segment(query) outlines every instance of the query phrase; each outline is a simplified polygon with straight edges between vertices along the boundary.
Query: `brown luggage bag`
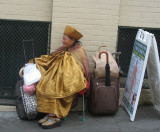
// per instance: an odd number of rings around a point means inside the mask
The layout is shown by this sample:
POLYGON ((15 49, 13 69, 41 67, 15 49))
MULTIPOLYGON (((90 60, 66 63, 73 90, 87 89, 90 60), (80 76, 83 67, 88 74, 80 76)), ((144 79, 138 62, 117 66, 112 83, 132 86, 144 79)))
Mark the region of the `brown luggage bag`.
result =
MULTIPOLYGON (((119 103, 119 78, 110 78, 109 79, 110 84, 108 86, 106 83, 106 77, 108 76, 102 78, 95 78, 93 72, 91 75, 91 91, 88 104, 89 108, 89 111, 94 114, 113 114, 117 112, 118 111, 119 103)), ((99 54, 102 55, 100 54, 105 53, 103 52, 99 54)), ((106 55, 108 54, 105 51, 106 55)), ((108 63, 108 58, 107 61, 108 63)), ((110 77, 110 74, 109 76, 110 77)))

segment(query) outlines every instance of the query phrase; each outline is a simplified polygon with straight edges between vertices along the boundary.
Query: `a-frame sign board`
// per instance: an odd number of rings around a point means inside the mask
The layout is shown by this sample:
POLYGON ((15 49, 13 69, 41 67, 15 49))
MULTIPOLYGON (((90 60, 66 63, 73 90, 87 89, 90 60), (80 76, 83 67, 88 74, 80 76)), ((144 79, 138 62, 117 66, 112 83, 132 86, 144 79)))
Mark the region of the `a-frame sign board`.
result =
POLYGON ((133 121, 134 121, 140 96, 142 86, 145 72, 147 66, 147 70, 150 88, 151 89, 152 97, 154 103, 157 109, 160 110, 160 67, 159 58, 156 40, 154 35, 148 32, 147 32, 140 29, 139 30, 137 33, 135 41, 131 58, 131 60, 128 73, 126 82, 125 89, 122 101, 122 105, 126 110, 130 116, 130 120, 133 121))

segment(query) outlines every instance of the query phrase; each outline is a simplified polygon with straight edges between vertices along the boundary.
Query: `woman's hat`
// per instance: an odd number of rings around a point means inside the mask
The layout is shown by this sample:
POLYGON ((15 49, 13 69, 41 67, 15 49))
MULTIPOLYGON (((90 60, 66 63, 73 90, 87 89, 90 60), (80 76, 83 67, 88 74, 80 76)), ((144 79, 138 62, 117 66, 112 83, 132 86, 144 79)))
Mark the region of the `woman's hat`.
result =
POLYGON ((68 25, 67 24, 64 32, 64 34, 73 38, 77 40, 78 40, 84 36, 79 32, 79 31, 72 27, 68 25))

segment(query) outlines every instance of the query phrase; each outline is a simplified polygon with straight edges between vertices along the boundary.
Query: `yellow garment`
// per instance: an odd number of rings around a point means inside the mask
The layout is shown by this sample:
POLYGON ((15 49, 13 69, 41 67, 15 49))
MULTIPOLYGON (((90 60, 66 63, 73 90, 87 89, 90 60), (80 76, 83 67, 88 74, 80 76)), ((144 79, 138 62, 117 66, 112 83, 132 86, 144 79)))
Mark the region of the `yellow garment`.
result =
POLYGON ((70 110, 73 100, 78 92, 82 90, 86 87, 86 78, 84 77, 84 73, 82 68, 81 66, 68 51, 62 51, 62 52, 50 55, 43 55, 39 58, 35 59, 36 64, 42 75, 41 79, 37 85, 36 93, 37 97, 38 109, 39 112, 56 114, 59 118, 62 118, 67 116, 70 110))

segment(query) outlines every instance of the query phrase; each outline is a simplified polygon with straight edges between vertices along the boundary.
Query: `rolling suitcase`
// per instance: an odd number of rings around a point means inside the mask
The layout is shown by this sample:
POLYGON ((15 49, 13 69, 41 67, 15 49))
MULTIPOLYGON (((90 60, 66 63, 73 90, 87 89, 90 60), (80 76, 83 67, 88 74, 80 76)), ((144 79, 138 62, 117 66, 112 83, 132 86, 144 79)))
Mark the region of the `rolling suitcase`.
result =
POLYGON ((24 81, 22 80, 18 80, 20 81, 17 81, 15 92, 16 100, 17 98, 16 103, 16 108, 17 114, 19 118, 24 120, 31 119, 35 119, 37 116, 37 102, 35 93, 34 95, 29 95, 23 91, 23 85, 24 81))
MULTIPOLYGON (((24 92, 23 89, 24 81, 22 80, 18 80, 20 81, 17 81, 15 92, 16 100, 17 98, 16 103, 16 109, 18 117, 21 119, 27 120, 28 119, 35 119, 37 116, 37 103, 36 94, 32 95, 30 95, 24 92)), ((26 62, 26 57, 25 53, 24 42, 26 41, 23 41, 23 45, 24 51, 25 60, 26 62)), ((26 40, 32 43, 32 48, 33 46, 33 40, 26 40)), ((33 53, 33 60, 34 58, 34 51, 33 53)))
POLYGON ((23 86, 23 80, 18 80, 20 81, 17 81, 15 92, 16 102, 16 108, 17 114, 20 119, 27 120, 28 119, 25 112, 22 98, 20 88, 21 87, 23 86))
POLYGON ((106 77, 96 78, 95 77, 93 73, 91 75, 91 91, 88 104, 89 108, 89 111, 94 114, 113 114, 117 112, 118 111, 119 103, 119 78, 110 78, 110 68, 108 62, 108 54, 107 52, 102 52, 99 54, 99 58, 100 57, 102 53, 105 53, 107 57, 106 72, 106 77))

